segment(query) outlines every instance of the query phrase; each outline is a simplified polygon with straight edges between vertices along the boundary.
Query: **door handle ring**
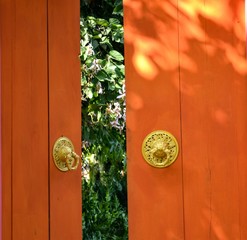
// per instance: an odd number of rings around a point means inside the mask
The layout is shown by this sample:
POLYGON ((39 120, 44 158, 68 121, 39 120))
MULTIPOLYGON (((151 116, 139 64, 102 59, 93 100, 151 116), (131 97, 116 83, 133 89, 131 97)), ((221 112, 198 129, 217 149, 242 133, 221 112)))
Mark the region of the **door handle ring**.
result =
POLYGON ((80 156, 75 153, 73 144, 72 144, 71 140, 66 137, 61 137, 56 140, 56 141, 53 148, 53 159, 56 166, 59 170, 65 172, 65 171, 76 170, 79 164, 80 160, 80 156))

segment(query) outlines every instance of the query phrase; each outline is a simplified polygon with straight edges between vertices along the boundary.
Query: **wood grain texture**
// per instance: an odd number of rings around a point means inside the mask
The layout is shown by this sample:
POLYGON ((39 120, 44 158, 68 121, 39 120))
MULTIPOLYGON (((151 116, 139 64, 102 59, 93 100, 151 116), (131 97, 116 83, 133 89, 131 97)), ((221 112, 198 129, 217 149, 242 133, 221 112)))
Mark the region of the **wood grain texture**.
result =
POLYGON ((184 234, 183 223, 182 169, 182 160, 180 155, 175 163, 169 167, 164 169, 159 169, 152 167, 146 163, 142 156, 141 151, 142 142, 147 134, 155 130, 165 130, 171 132, 177 139, 181 146, 180 129, 180 105, 178 63, 178 36, 177 5, 168 1, 156 1, 152 2, 144 1, 136 1, 124 0, 125 32, 125 55, 126 77, 127 105, 127 143, 128 165, 128 205, 129 227, 129 240, 135 240, 154 239, 158 240, 169 239, 183 239, 184 234), (175 18, 171 18, 170 14, 164 11, 164 7, 170 7, 175 18))
POLYGON ((125 47, 127 98, 127 122, 128 186, 130 239, 210 239, 238 240, 246 238, 247 207, 245 203, 247 198, 246 187, 246 164, 247 114, 246 110, 247 90, 246 75, 247 71, 245 55, 246 49, 244 6, 245 2, 241 0, 235 1, 184 1, 135 1, 125 0, 125 47), (171 167, 161 170, 146 165, 141 155, 141 143, 146 134, 158 128, 170 131, 178 138, 180 146, 180 157, 171 167))
POLYGON ((247 136, 246 127, 247 123, 246 119, 247 115, 245 111, 247 87, 246 79, 245 48, 244 13, 243 1, 223 1, 217 2, 209 1, 197 1, 197 5, 192 1, 180 1, 180 23, 179 27, 181 91, 182 95, 181 103, 182 135, 183 148, 184 192, 185 239, 222 239, 226 240, 246 238, 246 223, 242 219, 246 214, 246 209, 243 205, 243 199, 247 199, 246 192, 243 187, 247 181, 242 177, 247 174, 247 164, 243 157, 246 153, 246 142, 247 136), (191 11, 187 11, 189 5, 191 11))
MULTIPOLYGON (((0 39, 0 137, 1 135, 0 142, 0 175, 0 235, 2 238, 2 84, 2 62, 1 55, 2 57, 1 44, 1 36, 0 39)), ((0 28, 0 37, 1 35, 1 26, 0 28)))
POLYGON ((7 1, 1 1, 0 10, 0 17, 1 57, 1 100, 2 98, 1 106, 2 124, 1 122, 2 134, 1 136, 2 140, 2 169, 5 169, 2 172, 2 213, 2 239, 11 239, 12 229, 12 223, 11 218, 12 214, 11 203, 11 191, 12 187, 11 180, 12 153, 11 149, 12 135, 11 125, 12 121, 12 114, 11 110, 12 100, 12 95, 11 91, 12 87, 12 56, 13 52, 12 47, 12 37, 11 39, 13 28, 13 19, 10 14, 13 9, 13 4, 6 0, 7 1))
POLYGON ((5 195, 3 201, 3 217, 4 222, 3 239, 11 239, 15 240, 30 239, 48 239, 48 162, 47 158, 48 154, 48 106, 47 65, 47 36, 46 27, 47 23, 46 6, 46 1, 40 0, 32 2, 28 1, 20 1, 16 0, 11 2, 7 1, 1 1, 1 18, 2 22, 1 39, 1 46, 3 46, 2 62, 3 100, 3 121, 2 125, 4 130, 2 136, 4 140, 3 149, 3 167, 5 170, 3 176, 3 190, 5 195))
MULTIPOLYGON (((58 5, 57 0, 50 0, 48 7, 49 13, 48 19, 49 64, 49 91, 50 113, 50 148, 52 152, 54 141, 63 135, 71 139, 74 144, 76 153, 80 155, 81 149, 81 122, 80 118, 81 114, 81 108, 80 101, 81 97, 80 88, 80 62, 79 55, 80 31, 79 24, 80 22, 79 1, 75 0, 61 0, 58 5)), ((81 168, 79 164, 78 170, 64 173, 58 170, 55 166, 51 156, 50 161, 50 221, 51 227, 50 240, 65 240, 69 239, 74 240, 80 240, 82 239, 81 196, 81 168)))
POLYGON ((43 240, 48 238, 48 143, 48 93, 47 70, 47 8, 46 1, 42 0, 33 1, 23 0, 16 0, 13 12, 15 28, 12 37, 14 39, 13 46, 13 80, 12 137, 12 156, 13 160, 12 171, 12 228, 13 234, 12 238, 17 240, 38 239, 43 240))
POLYGON ((58 171, 53 164, 50 152, 56 139, 63 134, 71 138, 75 145, 77 153, 80 153, 81 132, 80 109, 80 89, 79 34, 79 1, 61 1, 58 6, 56 1, 49 1, 49 7, 47 1, 41 0, 34 1, 22 0, 9 1, 1 0, 0 4, 1 36, 1 50, 2 106, 2 161, 4 170, 2 175, 3 183, 3 239, 21 240, 34 239, 40 240, 51 239, 81 239, 81 183, 80 168, 76 172, 64 174, 58 171))

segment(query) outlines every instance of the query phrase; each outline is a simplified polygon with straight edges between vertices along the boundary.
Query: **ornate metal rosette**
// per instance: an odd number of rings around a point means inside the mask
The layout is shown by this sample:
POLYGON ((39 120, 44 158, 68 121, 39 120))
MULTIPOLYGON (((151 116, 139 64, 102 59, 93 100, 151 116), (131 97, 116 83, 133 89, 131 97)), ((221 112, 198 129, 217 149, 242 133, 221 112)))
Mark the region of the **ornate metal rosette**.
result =
POLYGON ((173 163, 177 158, 179 150, 178 144, 176 138, 170 133, 166 131, 161 130, 157 130, 147 135, 144 140, 142 146, 142 152, 143 156, 147 163, 154 167, 158 168, 162 168, 167 167, 173 163))
MULTIPOLYGON (((59 170, 64 172, 69 170, 68 165, 67 167, 66 161, 62 161, 61 159, 61 155, 64 153, 61 154, 61 149, 65 148, 63 147, 71 149, 71 151, 74 151, 74 147, 71 141, 71 140, 66 137, 60 137, 55 143, 53 149, 53 159, 56 166, 59 170)), ((73 162, 73 160, 71 157, 70 160, 69 158, 70 164, 72 160, 73 162)))

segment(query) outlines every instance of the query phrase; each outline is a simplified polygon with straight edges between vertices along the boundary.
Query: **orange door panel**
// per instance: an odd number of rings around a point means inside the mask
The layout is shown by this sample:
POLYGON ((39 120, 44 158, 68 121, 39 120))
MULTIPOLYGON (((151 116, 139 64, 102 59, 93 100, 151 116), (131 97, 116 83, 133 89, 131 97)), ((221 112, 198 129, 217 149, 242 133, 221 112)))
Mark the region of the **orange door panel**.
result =
POLYGON ((48 149, 47 145, 48 133, 48 109, 47 76, 47 55, 46 32, 46 5, 45 1, 1 1, 0 9, 1 23, 1 38, 2 66, 1 71, 2 79, 2 115, 3 119, 2 124, 2 138, 4 143, 2 149, 3 181, 3 233, 2 238, 7 240, 10 239, 48 239, 48 160, 48 149))
MULTIPOLYGON (((64 136, 68 137, 74 144, 75 150, 78 154, 80 153, 81 139, 81 104, 80 100, 81 96, 80 79, 80 61, 79 57, 80 45, 80 30, 79 26, 80 12, 79 1, 63 0, 59 1, 59 5, 56 0, 48 0, 48 34, 49 56, 49 102, 50 100, 49 119, 50 137, 49 141, 50 149, 52 149, 53 145, 57 138, 64 136)), ((82 239, 82 227, 81 206, 82 202, 81 191, 81 171, 80 167, 75 171, 66 172, 66 173, 59 171, 55 166, 51 156, 50 165, 50 229, 50 240, 78 240, 82 239)))
POLYGON ((244 203, 247 199, 246 188, 247 160, 247 114, 246 107, 247 93, 245 47, 244 1, 184 1, 168 1, 124 0, 125 18, 125 46, 127 105, 127 130, 129 222, 129 240, 216 239, 228 240, 247 238, 246 225, 247 210, 244 203), (143 158, 141 146, 145 136, 155 130, 165 130, 172 133, 177 138, 180 150, 178 158, 171 166, 161 169, 148 165, 143 158))
POLYGON ((183 147, 184 197, 185 239, 247 239, 246 224, 247 210, 244 204, 247 199, 246 184, 247 164, 246 160, 247 148, 246 142, 247 136, 247 113, 246 109, 247 91, 245 50, 244 1, 222 1, 218 2, 212 1, 198 1, 196 5, 191 4, 191 10, 186 9, 186 4, 181 0, 179 17, 180 25, 180 67, 182 102, 181 110, 183 147), (198 12, 196 16, 191 12, 198 12))
POLYGON ((78 55, 79 51, 79 1, 63 0, 58 3, 52 0, 39 0, 35 1, 23 0, 0 0, 0 42, 1 52, 2 122, 2 211, 2 239, 7 240, 68 240, 81 240, 81 181, 80 166, 76 171, 62 172, 55 167, 52 157, 53 145, 56 139, 64 135, 70 138, 74 143, 76 152, 80 154, 80 71, 78 55))
POLYGON ((180 153, 179 159, 169 168, 158 169, 150 166, 144 160, 141 152, 142 142, 149 133, 155 130, 165 130, 173 134, 181 145, 180 93, 178 90, 180 84, 178 68, 179 61, 178 56, 178 26, 177 19, 171 21, 168 15, 164 14, 163 6, 165 2, 159 1, 150 2, 146 1, 125 1, 125 52, 127 107, 127 130, 128 176, 129 238, 134 240, 153 239, 182 239, 184 235, 183 218, 182 158, 180 153), (171 31, 167 30, 167 20, 171 25, 171 31))

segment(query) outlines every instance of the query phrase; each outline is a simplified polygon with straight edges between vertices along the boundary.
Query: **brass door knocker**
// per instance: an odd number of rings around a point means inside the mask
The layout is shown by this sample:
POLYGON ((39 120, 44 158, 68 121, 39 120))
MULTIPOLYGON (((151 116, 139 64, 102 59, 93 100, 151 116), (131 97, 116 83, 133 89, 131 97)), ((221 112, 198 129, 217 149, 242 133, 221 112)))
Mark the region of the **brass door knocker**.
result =
POLYGON ((57 168, 62 171, 76 170, 78 166, 80 161, 80 157, 74 152, 74 147, 72 143, 68 138, 64 137, 60 137, 55 143, 53 149, 53 156, 54 162, 57 168))
POLYGON ((170 133, 166 131, 161 130, 157 130, 147 135, 144 140, 142 146, 142 153, 144 158, 148 164, 157 168, 162 168, 170 166, 177 158, 179 150, 177 141, 175 137, 170 133))

